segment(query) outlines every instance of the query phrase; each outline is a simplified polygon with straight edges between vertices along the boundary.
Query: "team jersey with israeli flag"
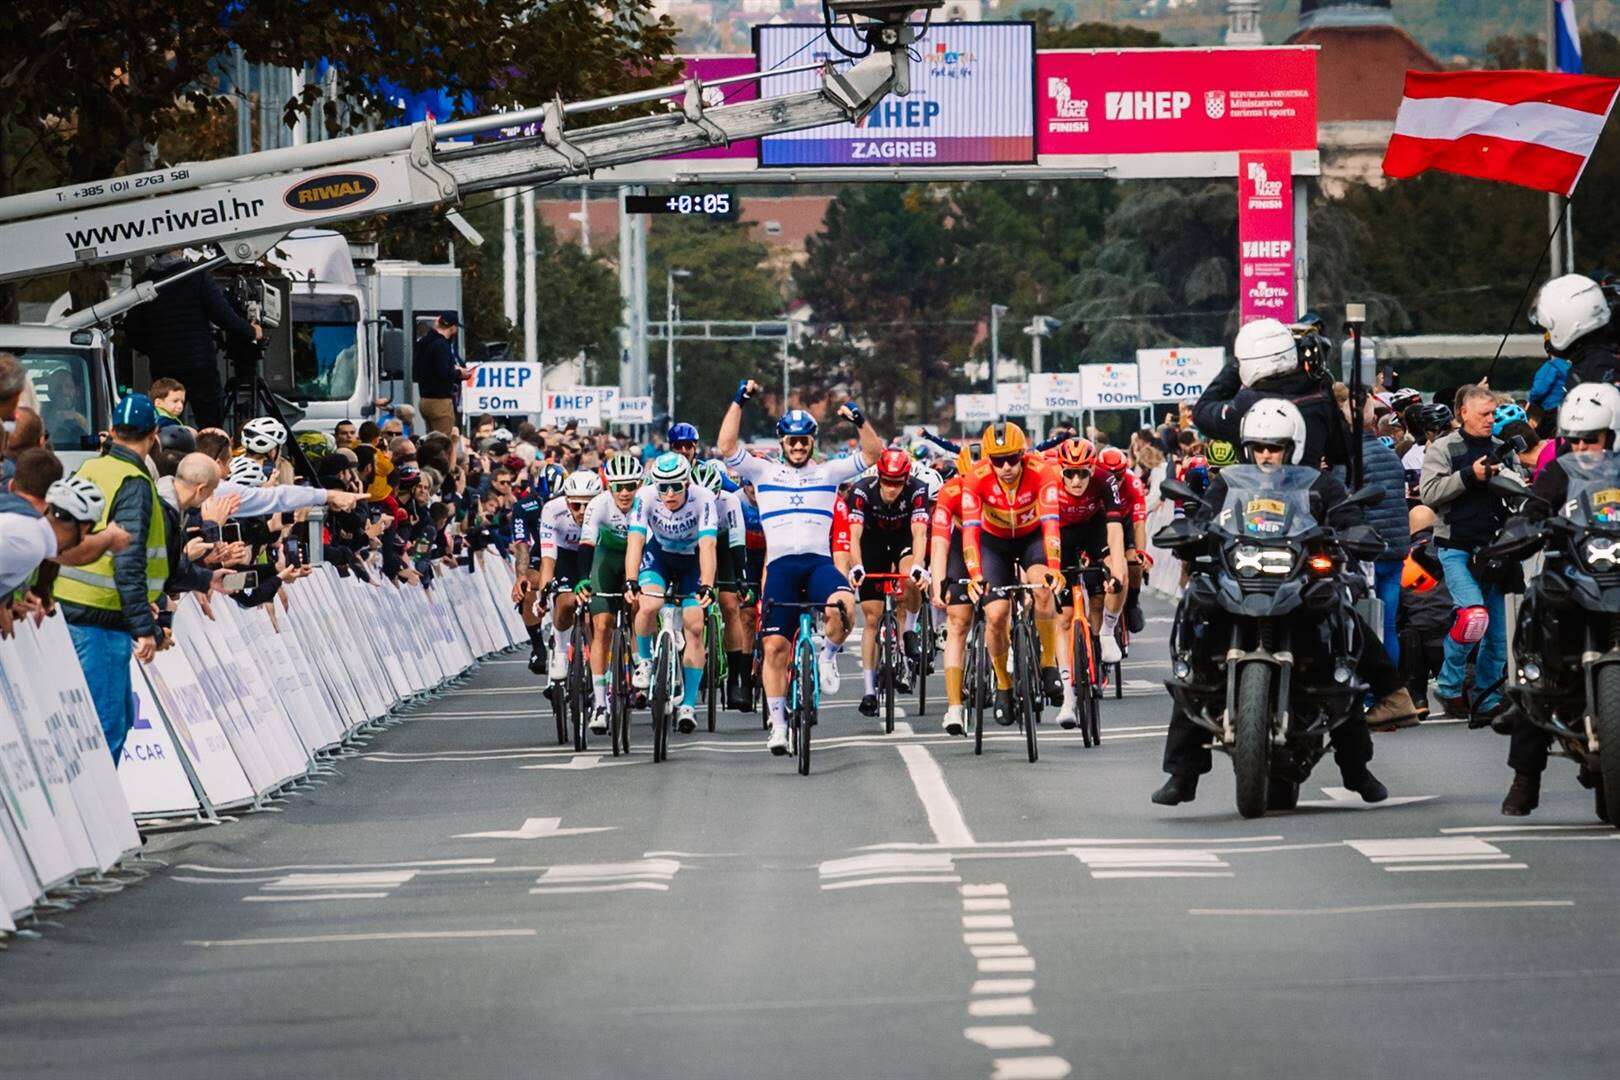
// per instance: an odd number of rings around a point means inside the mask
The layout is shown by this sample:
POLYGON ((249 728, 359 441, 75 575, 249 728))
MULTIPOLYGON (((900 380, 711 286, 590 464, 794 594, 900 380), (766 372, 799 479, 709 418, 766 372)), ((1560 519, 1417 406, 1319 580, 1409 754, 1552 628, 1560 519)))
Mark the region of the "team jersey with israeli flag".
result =
POLYGON ((654 485, 648 484, 639 490, 628 516, 628 531, 645 537, 663 551, 673 554, 696 554, 699 539, 716 537, 718 526, 715 495, 696 483, 688 487, 685 501, 679 509, 671 510, 665 506, 654 485))
POLYGON ((866 461, 857 454, 796 468, 783 461, 771 461, 753 456, 740 447, 724 464, 753 485, 766 545, 766 566, 778 558, 791 555, 812 554, 830 558, 830 532, 838 486, 857 477, 866 467, 866 461))
POLYGON ((559 549, 571 551, 578 549, 581 535, 581 524, 575 520, 564 497, 559 496, 544 504, 540 514, 539 547, 542 558, 556 558, 559 549))

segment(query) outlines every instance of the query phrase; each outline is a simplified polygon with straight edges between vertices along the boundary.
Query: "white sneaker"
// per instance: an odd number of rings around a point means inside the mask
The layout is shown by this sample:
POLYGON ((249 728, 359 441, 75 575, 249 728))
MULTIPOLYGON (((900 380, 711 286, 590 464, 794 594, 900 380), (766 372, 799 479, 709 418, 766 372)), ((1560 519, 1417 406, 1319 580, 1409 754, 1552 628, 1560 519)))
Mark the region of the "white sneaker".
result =
POLYGON ((589 731, 594 734, 607 734, 609 724, 608 711, 605 706, 594 706, 589 726, 589 731))
POLYGON ((566 638, 559 634, 553 634, 552 639, 552 647, 549 654, 548 674, 550 679, 555 682, 563 681, 567 676, 568 666, 567 643, 566 638))
POLYGON ((1066 730, 1073 730, 1077 725, 1077 721, 1075 705, 1072 698, 1066 698, 1060 708, 1056 718, 1060 727, 1066 730))
POLYGON ((1122 662, 1123 654, 1117 639, 1114 634, 1105 634, 1100 637, 1099 646, 1099 658, 1103 663, 1112 664, 1122 662))
POLYGON ((695 709, 691 706, 683 704, 676 709, 676 728, 682 734, 690 734, 696 729, 695 714, 695 709))
POLYGON ((772 754, 778 756, 784 756, 788 754, 788 731, 785 724, 772 726, 771 732, 767 740, 767 747, 772 754))
POLYGON ((943 721, 944 731, 948 734, 958 736, 964 734, 965 728, 964 720, 965 712, 963 705, 951 705, 946 710, 943 721))
POLYGON ((648 690, 651 684, 653 663, 651 659, 637 659, 632 676, 632 687, 638 690, 648 690))
POLYGON ((841 677, 837 667, 837 654, 829 655, 822 651, 818 658, 819 682, 821 693, 830 697, 837 694, 841 686, 841 677))

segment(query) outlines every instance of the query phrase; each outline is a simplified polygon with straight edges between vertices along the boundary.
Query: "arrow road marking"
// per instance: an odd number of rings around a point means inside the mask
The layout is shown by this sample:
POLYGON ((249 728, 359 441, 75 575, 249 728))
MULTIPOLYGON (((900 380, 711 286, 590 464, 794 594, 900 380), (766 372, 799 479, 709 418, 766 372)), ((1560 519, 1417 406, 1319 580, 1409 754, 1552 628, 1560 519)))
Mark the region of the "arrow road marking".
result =
POLYGON ((1329 798, 1321 800, 1300 800, 1297 805, 1301 807, 1322 808, 1342 810, 1372 810, 1419 803, 1433 800, 1435 796, 1401 796, 1389 798, 1379 803, 1365 803, 1358 794, 1342 787, 1323 787, 1322 790, 1329 798))
POLYGON ((530 840, 587 834, 613 830, 617 827, 580 827, 560 828, 560 818, 548 817, 544 818, 528 818, 519 829, 513 830, 478 832, 457 835, 453 838, 476 838, 530 840))

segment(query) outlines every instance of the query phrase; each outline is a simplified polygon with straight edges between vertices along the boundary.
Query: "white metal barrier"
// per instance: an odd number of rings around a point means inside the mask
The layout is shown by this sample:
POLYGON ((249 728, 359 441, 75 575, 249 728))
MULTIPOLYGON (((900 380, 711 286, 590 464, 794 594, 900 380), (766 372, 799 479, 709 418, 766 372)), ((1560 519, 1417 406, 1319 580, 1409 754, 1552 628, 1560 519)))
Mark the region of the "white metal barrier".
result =
POLYGON ((175 645, 146 664, 130 661, 138 716, 115 769, 67 630, 59 614, 41 624, 19 620, 14 638, 0 640, 0 931, 10 931, 53 890, 105 873, 141 847, 136 819, 193 816, 209 820, 224 811, 262 807, 276 792, 327 769, 322 758, 400 706, 465 673, 477 660, 528 639, 510 599, 514 571, 493 552, 482 552, 471 571, 440 571, 430 589, 342 578, 330 564, 283 588, 272 604, 245 610, 224 596, 213 598, 211 618, 191 593, 182 598, 174 620, 175 645))

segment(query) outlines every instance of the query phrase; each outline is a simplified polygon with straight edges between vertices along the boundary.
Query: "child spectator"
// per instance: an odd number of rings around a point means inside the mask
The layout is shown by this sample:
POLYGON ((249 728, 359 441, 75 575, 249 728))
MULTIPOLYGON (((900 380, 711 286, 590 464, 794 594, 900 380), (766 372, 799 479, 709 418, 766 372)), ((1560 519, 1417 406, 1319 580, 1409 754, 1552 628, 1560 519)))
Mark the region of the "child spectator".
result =
POLYGON ((179 425, 186 405, 187 392, 185 386, 177 379, 166 377, 153 380, 148 393, 156 409, 160 428, 179 425))

